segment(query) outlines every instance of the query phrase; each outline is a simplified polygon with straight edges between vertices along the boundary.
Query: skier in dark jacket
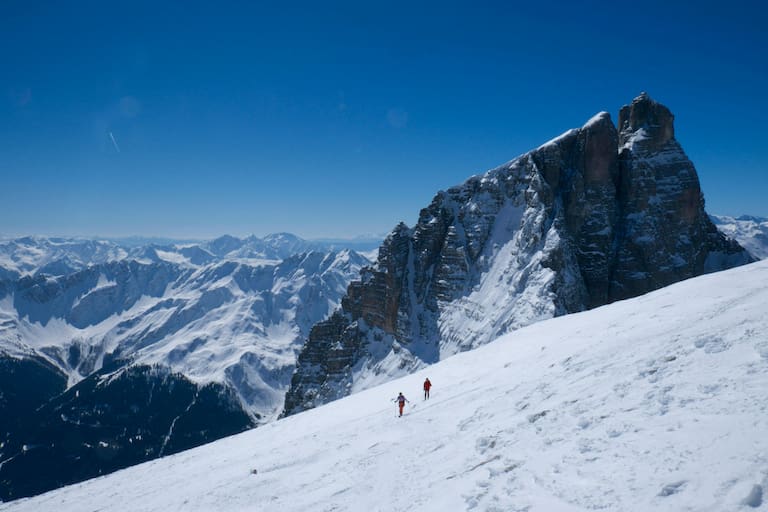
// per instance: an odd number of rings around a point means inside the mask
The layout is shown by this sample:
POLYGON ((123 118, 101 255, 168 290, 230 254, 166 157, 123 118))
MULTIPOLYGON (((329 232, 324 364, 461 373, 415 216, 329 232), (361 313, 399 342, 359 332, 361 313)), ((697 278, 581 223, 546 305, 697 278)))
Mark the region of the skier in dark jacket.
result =
POLYGON ((399 408, 399 416, 402 416, 403 412, 403 409, 406 402, 409 402, 404 396, 401 391, 398 396, 395 400, 398 404, 399 408))
POLYGON ((427 377, 423 384, 424 394, 424 400, 429 399, 429 395, 431 386, 432 386, 430 381, 427 377))

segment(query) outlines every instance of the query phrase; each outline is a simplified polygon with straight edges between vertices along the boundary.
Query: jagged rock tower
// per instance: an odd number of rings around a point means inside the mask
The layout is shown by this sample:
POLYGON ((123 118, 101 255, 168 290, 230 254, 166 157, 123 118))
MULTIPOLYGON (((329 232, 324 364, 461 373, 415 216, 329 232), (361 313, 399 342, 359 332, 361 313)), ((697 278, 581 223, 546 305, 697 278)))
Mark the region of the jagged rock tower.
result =
POLYGON ((696 170, 674 137, 673 114, 644 93, 620 110, 618 131, 606 112, 599 113, 579 129, 573 129, 534 150, 480 176, 471 177, 464 184, 438 193, 429 206, 421 211, 415 228, 399 224, 382 244, 376 266, 363 270, 360 280, 350 284, 340 310, 313 328, 303 349, 286 398, 284 415, 296 413, 401 375, 454 354, 488 342, 506 332, 546 318, 576 312, 633 297, 691 277, 753 261, 745 250, 719 232, 707 216, 696 170))

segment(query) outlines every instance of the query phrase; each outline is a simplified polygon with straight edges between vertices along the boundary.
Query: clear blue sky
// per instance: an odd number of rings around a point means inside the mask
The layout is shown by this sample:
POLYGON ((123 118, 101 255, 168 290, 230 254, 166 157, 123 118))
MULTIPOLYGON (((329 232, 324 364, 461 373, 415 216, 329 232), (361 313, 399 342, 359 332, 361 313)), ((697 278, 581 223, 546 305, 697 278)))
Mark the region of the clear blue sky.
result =
POLYGON ((511 159, 607 109, 616 123, 618 109, 644 90, 676 114, 676 135, 699 171, 709 213, 768 215, 768 9, 760 2, 613 2, 269 2, 41 2, 6 0, 0 6, 0 234, 138 235, 204 238, 289 231, 307 238, 386 233, 401 220, 412 226, 435 193, 511 159))

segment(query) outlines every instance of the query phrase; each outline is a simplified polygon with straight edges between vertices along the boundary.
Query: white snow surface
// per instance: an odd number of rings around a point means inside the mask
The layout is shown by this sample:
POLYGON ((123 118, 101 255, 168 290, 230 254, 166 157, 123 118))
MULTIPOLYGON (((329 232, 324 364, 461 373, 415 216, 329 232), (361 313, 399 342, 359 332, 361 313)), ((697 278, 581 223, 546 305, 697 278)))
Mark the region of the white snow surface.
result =
POLYGON ((564 511, 768 511, 768 367, 768 260, 749 265, 685 281, 645 295, 582 313, 542 321, 513 332, 475 350, 465 352, 403 378, 358 393, 326 405, 214 443, 31 498, 0 505, 0 511, 250 511, 564 511), (410 401, 402 418, 396 417, 393 399, 401 390, 410 401), (421 384, 427 375, 433 383, 431 400, 421 399, 421 384))

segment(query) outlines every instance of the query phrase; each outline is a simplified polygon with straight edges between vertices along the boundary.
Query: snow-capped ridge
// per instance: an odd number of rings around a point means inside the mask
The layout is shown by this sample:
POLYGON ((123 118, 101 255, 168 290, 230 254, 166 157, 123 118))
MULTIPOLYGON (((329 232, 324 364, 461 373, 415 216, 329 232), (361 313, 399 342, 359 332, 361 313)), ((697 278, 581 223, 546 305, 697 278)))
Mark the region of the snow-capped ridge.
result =
POLYGON ((717 225, 718 229, 730 237, 734 239, 752 254, 756 259, 764 259, 768 258, 768 218, 748 215, 742 215, 738 217, 734 217, 719 215, 709 215, 713 222, 717 225))
MULTIPOLYGON (((553 138, 537 147, 534 151, 543 149, 547 147, 554 146, 566 139, 570 138, 574 136, 578 133, 578 129, 569 129, 558 136, 553 138)), ((503 165, 510 167, 519 159, 519 157, 512 160, 503 165)))
POLYGON ((14 280, 21 277, 42 274, 61 276, 83 270, 89 266, 116 261, 135 260, 145 264, 164 261, 188 268, 197 268, 219 260, 238 260, 254 265, 275 263, 299 252, 318 251, 339 251, 347 248, 373 254, 381 239, 346 240, 340 239, 309 241, 289 233, 274 233, 261 238, 252 235, 242 239, 227 234, 213 240, 198 242, 148 238, 113 239, 92 239, 31 236, 0 241, 0 279, 14 280))
POLYGON ((587 129, 595 125, 601 124, 607 122, 612 123, 610 113, 606 111, 601 111, 596 114, 585 123, 582 127, 582 129, 587 129))

